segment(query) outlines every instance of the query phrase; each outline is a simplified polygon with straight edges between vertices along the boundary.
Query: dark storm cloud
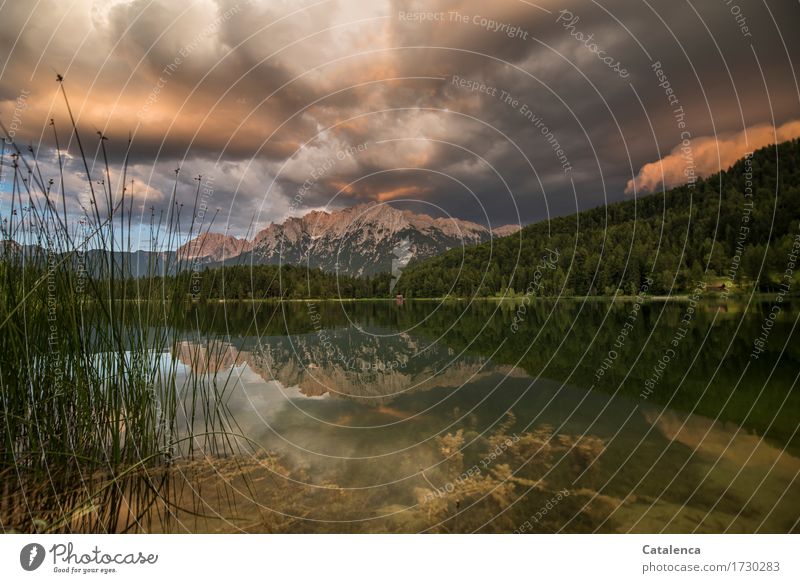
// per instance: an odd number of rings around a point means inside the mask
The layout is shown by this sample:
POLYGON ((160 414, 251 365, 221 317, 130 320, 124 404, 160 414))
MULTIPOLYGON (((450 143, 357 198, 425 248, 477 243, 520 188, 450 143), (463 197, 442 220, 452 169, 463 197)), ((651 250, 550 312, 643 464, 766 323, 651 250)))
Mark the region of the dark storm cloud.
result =
POLYGON ((444 213, 493 224, 540 219, 623 198, 628 183, 642 170, 648 176, 643 188, 656 189, 652 164, 668 156, 687 134, 698 144, 697 173, 709 173, 728 163, 732 150, 750 147, 748 128, 781 126, 799 116, 795 61, 800 54, 800 41, 790 28, 800 17, 797 3, 774 5, 717 1, 665 3, 614 1, 526 2, 516 1, 360 2, 343 0, 319 4, 290 2, 125 0, 93 3, 87 0, 67 6, 54 2, 5 4, 0 12, 0 45, 7 57, 0 79, 3 120, 11 120, 22 91, 27 92, 14 139, 52 146, 45 122, 53 116, 66 132, 66 113, 57 92, 53 70, 62 71, 82 131, 93 139, 98 129, 107 134, 114 162, 121 161, 129 131, 136 131, 130 152, 134 176, 149 188, 141 203, 143 211, 168 201, 175 167, 181 166, 181 197, 190 203, 195 174, 215 175, 215 202, 232 231, 244 232, 255 214, 257 225, 315 208, 339 207, 370 200, 389 201, 435 214, 444 213), (725 155, 715 155, 718 142, 725 145, 725 155), (665 94, 665 78, 673 94, 665 94))

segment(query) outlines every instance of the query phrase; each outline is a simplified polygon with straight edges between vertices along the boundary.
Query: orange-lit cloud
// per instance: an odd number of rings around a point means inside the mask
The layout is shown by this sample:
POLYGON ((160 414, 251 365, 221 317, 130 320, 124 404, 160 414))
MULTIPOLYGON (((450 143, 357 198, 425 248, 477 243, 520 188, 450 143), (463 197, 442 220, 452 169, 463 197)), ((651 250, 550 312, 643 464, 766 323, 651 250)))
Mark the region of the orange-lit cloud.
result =
POLYGON ((416 186, 402 186, 386 191, 379 192, 376 197, 378 201, 383 202, 401 198, 414 198, 420 196, 426 190, 416 186))
MULTIPOLYGON (((672 149, 671 153, 658 161, 645 164, 639 171, 635 179, 636 192, 653 192, 661 185, 667 188, 687 183, 691 175, 706 176, 726 169, 747 153, 773 143, 778 143, 800 136, 800 120, 792 120, 776 128, 771 125, 765 124, 753 126, 741 132, 724 137, 705 136, 691 140, 689 149, 684 152, 681 144, 672 149)), ((625 193, 630 194, 634 192, 634 179, 628 181, 625 193)))

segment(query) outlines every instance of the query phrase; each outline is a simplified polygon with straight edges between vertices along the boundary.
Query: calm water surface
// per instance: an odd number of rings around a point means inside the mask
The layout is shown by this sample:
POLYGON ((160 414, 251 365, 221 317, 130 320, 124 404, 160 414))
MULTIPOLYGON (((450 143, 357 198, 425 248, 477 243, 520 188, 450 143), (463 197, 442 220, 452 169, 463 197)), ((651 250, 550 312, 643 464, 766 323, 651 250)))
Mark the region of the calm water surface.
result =
POLYGON ((799 307, 786 303, 757 350, 772 303, 629 302, 439 303, 407 301, 403 306, 393 302, 249 304, 215 304, 194 308, 181 343, 161 358, 180 362, 180 379, 202 374, 217 381, 222 424, 234 437, 219 437, 229 454, 211 453, 175 464, 182 486, 172 492, 177 509, 199 501, 203 512, 175 512, 155 530, 345 532, 594 532, 715 532, 797 532, 800 509, 799 397, 794 385, 800 368, 794 332, 799 307))

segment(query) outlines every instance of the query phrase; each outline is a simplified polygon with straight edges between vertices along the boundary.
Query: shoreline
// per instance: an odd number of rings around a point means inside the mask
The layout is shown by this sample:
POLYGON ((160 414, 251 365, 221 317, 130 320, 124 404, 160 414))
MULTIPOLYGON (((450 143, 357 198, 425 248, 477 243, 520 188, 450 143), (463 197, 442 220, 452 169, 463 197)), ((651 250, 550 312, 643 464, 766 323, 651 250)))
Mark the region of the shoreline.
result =
MULTIPOLYGON (((216 303, 301 303, 324 302, 352 303, 361 302, 397 302, 395 297, 373 297, 371 298, 265 298, 261 299, 251 298, 207 298, 185 299, 187 304, 216 303)), ((519 303, 525 300, 526 296, 517 295, 505 297, 500 296, 468 297, 456 297, 452 296, 440 297, 404 298, 404 302, 498 302, 519 303)), ((631 302, 638 301, 638 296, 632 295, 617 295, 615 296, 542 296, 531 298, 535 301, 562 301, 631 302)), ((775 293, 763 292, 751 294, 731 294, 726 297, 719 295, 707 295, 699 299, 699 303, 742 303, 751 299, 757 301, 767 301, 773 299, 775 293)), ((686 302, 693 298, 688 292, 670 296, 662 295, 644 297, 644 302, 686 302)), ((154 300, 133 298, 120 298, 120 301, 145 302, 154 300)), ((800 298, 800 294, 794 294, 786 297, 790 299, 800 298)))

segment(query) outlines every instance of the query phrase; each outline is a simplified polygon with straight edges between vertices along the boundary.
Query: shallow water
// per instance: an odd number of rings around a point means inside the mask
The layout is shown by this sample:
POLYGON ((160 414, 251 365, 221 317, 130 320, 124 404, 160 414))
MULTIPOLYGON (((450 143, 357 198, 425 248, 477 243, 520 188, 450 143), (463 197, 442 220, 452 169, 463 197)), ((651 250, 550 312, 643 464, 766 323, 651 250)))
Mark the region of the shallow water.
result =
POLYGON ((214 379, 224 388, 225 424, 237 436, 235 452, 223 459, 217 454, 176 468, 188 488, 177 488, 177 503, 201 502, 204 517, 183 515, 154 529, 215 531, 524 532, 662 531, 679 532, 793 532, 800 518, 798 435, 800 402, 793 383, 800 370, 793 335, 797 307, 785 303, 759 355, 752 351, 772 304, 633 302, 436 303, 407 301, 403 306, 390 302, 247 304, 216 304, 195 308, 183 340, 169 356, 181 362, 180 380, 194 373, 214 379))

